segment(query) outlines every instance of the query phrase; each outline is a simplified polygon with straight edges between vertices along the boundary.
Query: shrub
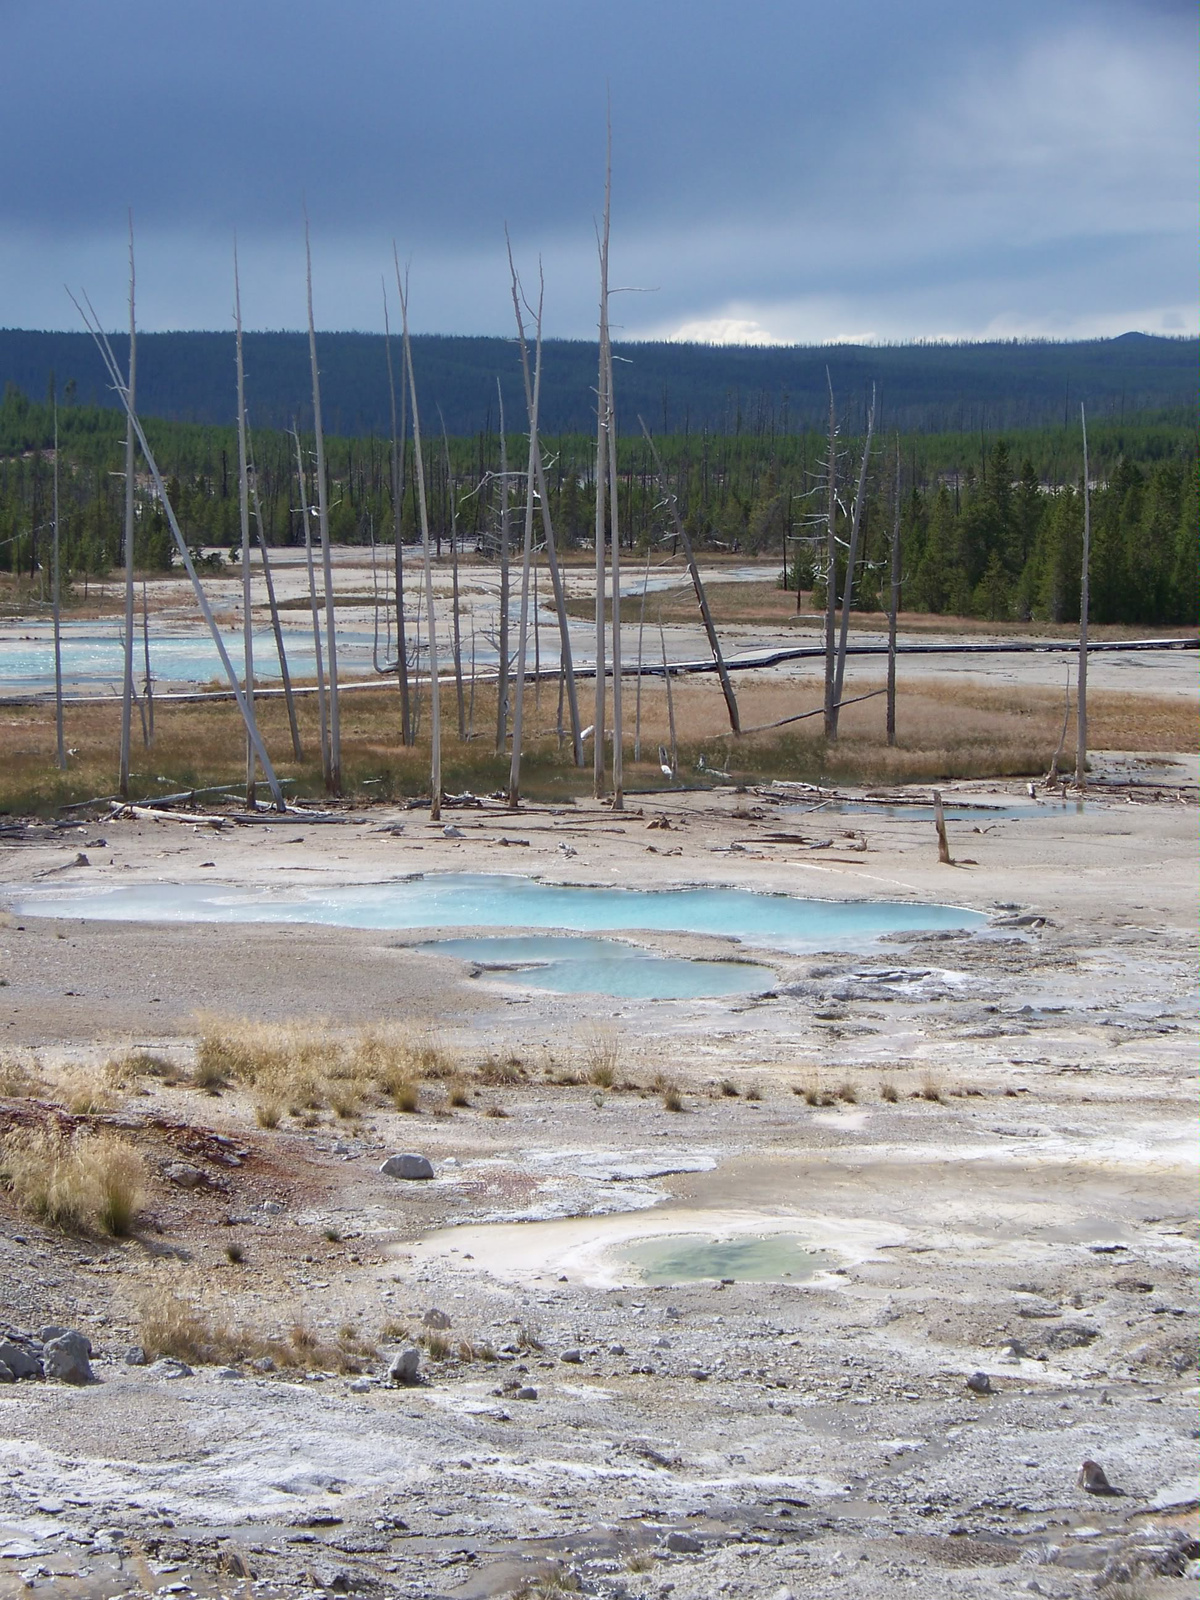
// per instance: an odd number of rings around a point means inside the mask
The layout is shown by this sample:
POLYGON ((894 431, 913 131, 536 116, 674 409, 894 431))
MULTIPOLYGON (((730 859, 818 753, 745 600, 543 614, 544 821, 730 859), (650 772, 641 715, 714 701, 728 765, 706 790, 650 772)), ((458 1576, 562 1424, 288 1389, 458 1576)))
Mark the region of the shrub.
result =
POLYGON ((129 1233, 143 1198, 144 1166, 140 1153, 126 1140, 107 1132, 66 1135, 49 1128, 10 1133, 3 1146, 3 1178, 19 1207, 52 1226, 68 1229, 94 1224, 116 1237, 129 1233))

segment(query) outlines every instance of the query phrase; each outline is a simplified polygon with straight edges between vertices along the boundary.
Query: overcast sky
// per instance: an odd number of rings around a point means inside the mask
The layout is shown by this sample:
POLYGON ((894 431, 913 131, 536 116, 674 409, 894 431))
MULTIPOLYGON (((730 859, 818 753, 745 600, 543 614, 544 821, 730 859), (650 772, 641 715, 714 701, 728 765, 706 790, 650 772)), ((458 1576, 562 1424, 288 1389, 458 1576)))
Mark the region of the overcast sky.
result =
POLYGON ((245 326, 294 329, 304 322, 303 203, 310 213, 318 327, 379 330, 393 238, 410 270, 412 325, 421 332, 508 333, 512 321, 502 232, 506 221, 527 279, 544 260, 548 335, 595 336, 596 219, 602 206, 605 98, 611 92, 613 127, 613 284, 638 289, 613 303, 622 335, 810 343, 839 338, 891 340, 1196 332, 1196 24, 1194 0, 741 0, 423 0, 0 0, 0 324, 68 329, 79 325, 62 285, 85 286, 108 324, 124 319, 126 209, 132 206, 137 236, 139 325, 151 330, 230 326, 233 234, 238 233, 245 326))

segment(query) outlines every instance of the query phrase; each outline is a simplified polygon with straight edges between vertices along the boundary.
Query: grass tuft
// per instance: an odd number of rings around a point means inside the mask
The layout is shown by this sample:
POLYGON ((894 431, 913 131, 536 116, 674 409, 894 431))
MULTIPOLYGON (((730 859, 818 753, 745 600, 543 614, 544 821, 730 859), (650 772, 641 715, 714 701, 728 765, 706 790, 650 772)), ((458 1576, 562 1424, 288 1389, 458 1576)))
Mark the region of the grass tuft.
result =
POLYGON ((141 1155, 129 1141, 106 1131, 68 1135, 49 1129, 15 1131, 4 1140, 0 1163, 3 1182, 21 1209, 54 1227, 70 1230, 95 1226, 114 1237, 129 1234, 143 1199, 145 1170, 141 1155))

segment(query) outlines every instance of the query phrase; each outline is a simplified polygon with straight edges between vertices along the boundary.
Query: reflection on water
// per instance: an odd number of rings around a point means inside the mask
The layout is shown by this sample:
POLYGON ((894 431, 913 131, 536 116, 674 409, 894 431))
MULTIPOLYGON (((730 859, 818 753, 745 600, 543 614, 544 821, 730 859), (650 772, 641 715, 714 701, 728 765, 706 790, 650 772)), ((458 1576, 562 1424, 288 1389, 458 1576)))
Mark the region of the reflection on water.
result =
POLYGON ((772 986, 775 976, 769 968, 744 962, 701 961, 662 956, 621 941, 599 938, 527 935, 521 936, 467 938, 432 941, 421 947, 429 952, 455 955, 481 963, 494 980, 565 993, 595 993, 624 998, 676 1000, 755 992, 772 986))
POLYGON ((140 884, 101 889, 16 889, 8 903, 20 914, 135 921, 308 923, 379 929, 499 927, 521 929, 562 929, 587 932, 639 929, 724 936, 767 947, 800 951, 861 942, 890 932, 982 928, 988 919, 981 913, 942 904, 824 901, 726 888, 641 890, 549 884, 518 876, 445 873, 380 884, 282 890, 217 884, 140 884))
POLYGON ((824 1266, 824 1256, 807 1249, 798 1234, 774 1233, 769 1235, 741 1236, 724 1240, 708 1237, 663 1236, 639 1240, 622 1248, 622 1259, 637 1270, 642 1281, 651 1286, 714 1279, 755 1282, 810 1278, 824 1266))

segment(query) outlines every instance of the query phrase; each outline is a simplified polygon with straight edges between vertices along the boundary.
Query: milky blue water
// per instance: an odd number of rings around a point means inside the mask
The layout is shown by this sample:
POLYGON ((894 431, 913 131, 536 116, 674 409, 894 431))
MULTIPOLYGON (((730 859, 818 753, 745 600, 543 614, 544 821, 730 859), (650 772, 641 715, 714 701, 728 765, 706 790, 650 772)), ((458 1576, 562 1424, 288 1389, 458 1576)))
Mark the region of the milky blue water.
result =
MULTIPOLYGON (((944 805, 944 817, 947 822, 962 822, 983 826, 999 820, 1023 820, 1061 817, 1094 809, 1081 800, 1073 800, 1066 804, 1031 801, 1009 805, 980 803, 972 806, 944 805)), ((912 821, 931 822, 936 814, 932 805, 889 805, 883 802, 855 801, 781 808, 781 814, 790 816, 811 815, 815 819, 824 816, 865 816, 878 815, 912 821)))
POLYGON ((767 948, 802 951, 860 943, 890 932, 981 928, 987 920, 983 914, 950 905, 877 901, 837 902, 727 888, 650 890, 554 885, 519 876, 445 873, 370 885, 288 888, 218 884, 142 884, 93 889, 70 887, 8 890, 6 901, 17 914, 132 921, 306 923, 385 930, 450 927, 459 928, 560 929, 587 933, 635 929, 724 936, 767 948))
POLYGON ((479 963, 494 981, 564 993, 596 993, 622 998, 678 1000, 757 992, 771 987, 776 979, 772 969, 751 963, 692 960, 663 956, 620 940, 556 935, 519 935, 436 940, 420 947, 430 953, 452 955, 479 963))

